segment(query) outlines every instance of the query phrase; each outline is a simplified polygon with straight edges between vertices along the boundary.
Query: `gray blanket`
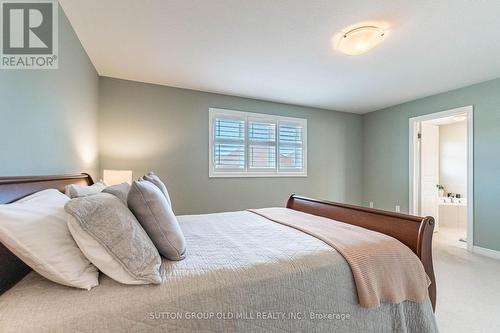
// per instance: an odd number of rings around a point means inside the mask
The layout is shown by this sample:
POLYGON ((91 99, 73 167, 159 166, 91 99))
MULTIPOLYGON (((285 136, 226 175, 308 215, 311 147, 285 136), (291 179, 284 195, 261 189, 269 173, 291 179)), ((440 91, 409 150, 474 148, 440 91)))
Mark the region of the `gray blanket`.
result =
POLYGON ((422 304, 407 302, 395 305, 384 304, 376 310, 368 310, 358 305, 352 274, 346 262, 340 254, 320 240, 294 229, 270 221, 250 212, 227 213, 178 217, 186 239, 188 252, 185 260, 179 262, 163 261, 161 272, 164 281, 161 285, 123 286, 101 274, 99 286, 87 292, 58 285, 32 273, 0 298, 0 332, 264 332, 417 332, 421 333, 438 331, 429 300, 422 304))

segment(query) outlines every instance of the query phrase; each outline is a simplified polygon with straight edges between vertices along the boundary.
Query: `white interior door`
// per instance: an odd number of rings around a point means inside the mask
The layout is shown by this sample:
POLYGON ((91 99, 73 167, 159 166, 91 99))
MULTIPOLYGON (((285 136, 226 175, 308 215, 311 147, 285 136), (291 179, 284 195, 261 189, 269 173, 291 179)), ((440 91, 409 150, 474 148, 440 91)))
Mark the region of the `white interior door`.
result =
POLYGON ((439 230, 439 215, 438 190, 436 185, 439 184, 439 126, 432 124, 423 122, 421 123, 420 168, 421 175, 420 194, 420 216, 432 216, 436 219, 435 231, 439 230))

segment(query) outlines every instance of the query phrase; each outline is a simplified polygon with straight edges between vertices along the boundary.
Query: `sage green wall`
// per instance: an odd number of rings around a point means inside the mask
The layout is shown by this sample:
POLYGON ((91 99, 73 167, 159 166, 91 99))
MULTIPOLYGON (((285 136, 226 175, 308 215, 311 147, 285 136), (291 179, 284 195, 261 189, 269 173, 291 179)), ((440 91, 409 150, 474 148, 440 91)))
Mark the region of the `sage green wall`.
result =
POLYGON ((154 169, 167 182, 172 198, 174 209, 177 214, 187 214, 237 210, 254 207, 283 206, 291 193, 361 204, 362 145, 362 127, 361 116, 357 115, 228 96, 102 77, 100 81, 99 145, 101 169, 133 169, 134 178, 154 169), (308 118, 308 178, 208 178, 209 157, 208 142, 209 134, 208 111, 210 107, 308 118))
POLYGON ((500 213, 498 196, 500 191, 500 78, 464 88, 421 99, 363 115, 363 152, 364 163, 363 180, 363 199, 365 206, 372 200, 377 208, 394 210, 395 205, 401 205, 402 211, 408 211, 409 199, 409 118, 468 105, 474 105, 474 245, 500 251, 500 213))
POLYGON ((97 125, 98 99, 98 78, 97 73, 82 47, 76 35, 62 10, 59 8, 59 69, 51 70, 0 70, 0 176, 55 174, 89 172, 94 174, 97 170, 97 125))

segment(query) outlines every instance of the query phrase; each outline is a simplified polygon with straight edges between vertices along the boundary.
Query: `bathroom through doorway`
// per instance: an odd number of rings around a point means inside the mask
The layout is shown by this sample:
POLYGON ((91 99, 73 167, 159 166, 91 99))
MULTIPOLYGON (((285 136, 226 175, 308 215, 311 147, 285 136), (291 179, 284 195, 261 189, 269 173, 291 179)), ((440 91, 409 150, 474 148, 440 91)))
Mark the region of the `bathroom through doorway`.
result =
POLYGON ((435 232, 439 233, 439 238, 449 243, 472 251, 473 245, 473 179, 472 164, 473 135, 472 131, 473 111, 472 105, 465 107, 427 115, 410 119, 410 213, 421 216, 433 216, 436 221, 435 232))

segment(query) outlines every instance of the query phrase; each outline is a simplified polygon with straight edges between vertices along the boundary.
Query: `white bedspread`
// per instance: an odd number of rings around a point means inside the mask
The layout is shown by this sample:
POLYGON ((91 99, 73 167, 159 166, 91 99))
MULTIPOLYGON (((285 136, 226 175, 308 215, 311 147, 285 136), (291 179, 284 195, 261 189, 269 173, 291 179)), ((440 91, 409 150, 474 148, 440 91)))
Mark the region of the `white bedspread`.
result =
POLYGON ((101 274, 99 286, 89 291, 78 290, 55 284, 32 272, 12 289, 0 297, 0 332, 219 332, 280 332, 284 331, 323 332, 437 332, 430 302, 418 303, 406 302, 396 305, 384 304, 374 311, 359 307, 351 271, 342 256, 323 242, 300 231, 276 223, 250 212, 227 213, 178 217, 186 238, 188 251, 186 260, 175 262, 164 261, 162 267, 163 284, 159 285, 137 286, 122 285, 101 274))

